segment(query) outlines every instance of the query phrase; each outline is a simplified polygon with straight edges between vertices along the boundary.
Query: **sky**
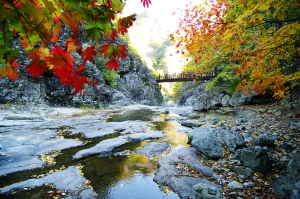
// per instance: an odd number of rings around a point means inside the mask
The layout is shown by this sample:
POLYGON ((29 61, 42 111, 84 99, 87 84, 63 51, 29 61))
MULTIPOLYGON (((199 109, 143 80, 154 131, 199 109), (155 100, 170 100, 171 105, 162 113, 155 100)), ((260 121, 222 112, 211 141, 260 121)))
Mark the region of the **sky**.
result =
MULTIPOLYGON (((140 0, 127 0, 126 5, 123 11, 123 16, 128 16, 134 14, 145 13, 147 10, 148 18, 143 19, 141 24, 136 23, 131 27, 129 29, 129 37, 131 41, 132 45, 138 52, 142 57, 143 61, 147 63, 148 68, 153 69, 152 66, 153 62, 152 62, 150 57, 151 51, 149 44, 154 41, 162 43, 170 34, 177 30, 179 26, 179 15, 178 9, 186 8, 184 6, 192 1, 197 2, 202 0, 151 0, 153 4, 150 4, 149 8, 144 8, 140 0), (175 12, 178 14, 173 14, 175 12)), ((184 59, 181 59, 179 54, 174 53, 178 50, 173 47, 168 47, 165 52, 165 57, 168 63, 165 67, 169 73, 180 73, 182 69, 184 63, 184 59)))

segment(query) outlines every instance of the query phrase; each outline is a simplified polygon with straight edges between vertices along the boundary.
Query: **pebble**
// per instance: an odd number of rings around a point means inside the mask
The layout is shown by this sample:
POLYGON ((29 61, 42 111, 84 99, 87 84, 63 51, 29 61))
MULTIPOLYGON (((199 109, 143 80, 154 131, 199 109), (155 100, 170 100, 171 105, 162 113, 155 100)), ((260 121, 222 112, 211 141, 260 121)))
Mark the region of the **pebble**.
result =
POLYGON ((249 187, 253 187, 254 185, 254 183, 250 181, 251 182, 246 182, 242 185, 249 187))
POLYGON ((278 162, 274 165, 279 169, 283 169, 285 165, 283 162, 278 162))
POLYGON ((229 183, 227 187, 229 189, 235 190, 236 189, 242 189, 243 187, 244 186, 240 183, 236 181, 233 181, 229 183))
POLYGON ((288 162, 292 159, 285 157, 281 157, 281 161, 284 162, 288 162))

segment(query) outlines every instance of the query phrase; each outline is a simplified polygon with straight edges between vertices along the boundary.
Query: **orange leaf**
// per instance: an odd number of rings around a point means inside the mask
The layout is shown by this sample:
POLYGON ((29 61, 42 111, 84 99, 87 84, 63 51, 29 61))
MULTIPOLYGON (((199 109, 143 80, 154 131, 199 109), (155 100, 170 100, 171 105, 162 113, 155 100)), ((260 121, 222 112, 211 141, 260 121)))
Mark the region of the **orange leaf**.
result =
POLYGON ((93 59, 93 57, 97 55, 97 52, 94 50, 95 46, 90 46, 92 47, 88 47, 82 51, 82 58, 80 59, 84 59, 84 62, 87 62, 88 59, 91 63, 93 59))

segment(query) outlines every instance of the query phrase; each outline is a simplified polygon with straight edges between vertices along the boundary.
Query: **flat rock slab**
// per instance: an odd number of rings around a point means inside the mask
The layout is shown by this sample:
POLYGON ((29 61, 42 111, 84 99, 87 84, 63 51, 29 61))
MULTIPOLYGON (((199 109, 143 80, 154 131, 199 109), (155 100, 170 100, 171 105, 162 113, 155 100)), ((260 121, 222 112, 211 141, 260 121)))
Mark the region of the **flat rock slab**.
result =
POLYGON ((0 176, 13 172, 35 169, 36 168, 42 168, 45 162, 39 159, 39 156, 46 153, 50 151, 67 149, 78 146, 83 144, 83 142, 70 139, 48 139, 57 135, 56 131, 48 130, 33 131, 29 130, 20 130, 18 131, 13 131, 5 133, 0 133, 0 145, 2 146, 0 160, 0 176))
POLYGON ((183 126, 192 127, 190 128, 195 127, 200 127, 202 124, 203 126, 203 124, 197 121, 193 120, 185 120, 187 121, 182 121, 181 124, 183 126))
POLYGON ((137 151, 132 154, 141 154, 148 157, 152 157, 162 155, 164 151, 165 151, 172 146, 168 143, 164 142, 154 142, 150 143, 147 143, 144 147, 137 151))
POLYGON ((46 184, 53 184, 56 189, 60 189, 68 191, 76 191, 81 192, 85 191, 85 192, 82 194, 88 197, 86 198, 95 197, 94 193, 90 191, 86 191, 84 190, 89 190, 84 188, 85 183, 86 179, 83 175, 80 174, 80 170, 79 169, 74 167, 75 166, 71 166, 64 170, 53 173, 41 178, 34 179, 30 179, 22 182, 17 183, 1 188, 0 191, 1 194, 8 194, 20 189, 24 188, 28 188, 44 186, 46 184), (78 188, 81 187, 83 188, 78 188), (86 195, 89 194, 88 196, 86 195))
POLYGON ((202 174, 202 175, 210 177, 214 177, 215 175, 213 171, 210 167, 202 165, 199 155, 200 154, 198 150, 194 148, 190 147, 183 147, 163 157, 161 161, 158 164, 159 169, 155 172, 155 176, 153 180, 157 183, 161 185, 167 184, 171 186, 173 190, 180 194, 180 198, 185 198, 192 194, 192 186, 196 184, 205 182, 206 183, 214 183, 207 180, 196 178, 186 177, 182 176, 178 176, 179 174, 176 169, 176 165, 174 164, 181 162, 190 165, 191 168, 197 172, 202 174))
POLYGON ((72 158, 77 159, 82 157, 86 155, 97 154, 101 154, 101 157, 110 155, 112 150, 115 148, 130 142, 140 142, 145 140, 154 139, 159 139, 168 136, 160 133, 162 132, 158 131, 148 131, 145 133, 135 133, 127 135, 120 136, 116 138, 108 139, 107 139, 88 149, 82 150, 76 153, 72 158))
POLYGON ((121 130, 121 134, 135 133, 139 132, 146 132, 146 127, 147 127, 145 122, 132 121, 129 121, 125 122, 107 122, 95 123, 92 125, 83 125, 75 126, 74 129, 69 129, 69 131, 73 134, 80 133, 80 132, 84 134, 86 138, 92 138, 103 137, 107 135, 109 135, 114 134, 121 130))

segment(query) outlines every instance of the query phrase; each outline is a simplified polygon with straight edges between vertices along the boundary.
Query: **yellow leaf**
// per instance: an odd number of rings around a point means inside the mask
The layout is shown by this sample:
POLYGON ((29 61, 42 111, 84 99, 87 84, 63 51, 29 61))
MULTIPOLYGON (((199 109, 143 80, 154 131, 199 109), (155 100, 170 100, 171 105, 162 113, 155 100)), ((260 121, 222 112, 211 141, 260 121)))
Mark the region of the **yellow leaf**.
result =
POLYGON ((282 12, 279 12, 278 15, 278 19, 280 20, 284 20, 285 16, 282 12))
POLYGON ((300 4, 295 0, 290 3, 291 7, 291 8, 295 8, 300 4))
POLYGON ((255 17, 261 21, 263 20, 264 16, 263 14, 259 14, 255 17))
POLYGON ((51 1, 47 0, 43 0, 43 2, 45 6, 45 8, 47 8, 50 12, 51 14, 57 11, 57 8, 55 8, 52 1, 50 0, 51 1))
POLYGON ((269 9, 270 5, 264 4, 263 4, 260 9, 262 11, 269 9))

